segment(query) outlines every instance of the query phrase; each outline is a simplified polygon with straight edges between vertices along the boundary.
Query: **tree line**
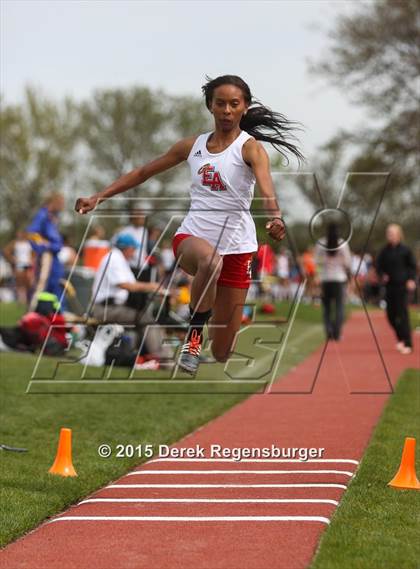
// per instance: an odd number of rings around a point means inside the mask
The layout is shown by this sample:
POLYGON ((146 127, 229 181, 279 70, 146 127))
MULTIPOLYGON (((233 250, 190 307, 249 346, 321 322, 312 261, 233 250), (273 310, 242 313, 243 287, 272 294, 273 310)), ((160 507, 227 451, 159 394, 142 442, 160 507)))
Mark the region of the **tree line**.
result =
MULTIPOLYGON (((128 89, 97 90, 89 100, 78 103, 68 97, 61 101, 53 101, 32 87, 26 87, 22 104, 4 104, 0 112, 1 151, 0 156, 0 190, 2 197, 2 226, 9 235, 25 225, 32 212, 40 205, 47 194, 52 191, 61 191, 66 195, 69 213, 77 196, 89 195, 109 184, 123 173, 159 155, 177 140, 194 132, 198 133, 208 128, 208 118, 200 100, 195 98, 170 96, 162 91, 153 91, 145 87, 135 87, 128 89)), ((177 184, 186 172, 179 169, 174 169, 164 173, 142 186, 141 196, 166 197, 169 201, 177 192, 177 184)), ((136 196, 134 189, 124 196, 136 196)), ((71 216, 67 215, 68 225, 72 225, 71 216)))

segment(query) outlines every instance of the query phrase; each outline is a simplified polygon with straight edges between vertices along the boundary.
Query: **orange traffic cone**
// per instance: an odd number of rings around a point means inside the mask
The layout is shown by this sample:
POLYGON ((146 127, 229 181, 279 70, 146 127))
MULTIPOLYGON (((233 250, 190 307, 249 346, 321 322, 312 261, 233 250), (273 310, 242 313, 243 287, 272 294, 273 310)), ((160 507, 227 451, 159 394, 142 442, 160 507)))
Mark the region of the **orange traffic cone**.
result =
POLYGON ((387 485, 397 488, 414 489, 420 489, 420 483, 416 476, 415 461, 415 455, 416 439, 411 437, 406 437, 400 466, 398 471, 392 480, 387 485))
POLYGON ((52 466, 49 470, 49 473, 60 475, 65 477, 70 476, 78 476, 72 464, 72 445, 71 441, 72 433, 71 429, 67 428, 61 428, 60 432, 58 448, 55 460, 52 466))

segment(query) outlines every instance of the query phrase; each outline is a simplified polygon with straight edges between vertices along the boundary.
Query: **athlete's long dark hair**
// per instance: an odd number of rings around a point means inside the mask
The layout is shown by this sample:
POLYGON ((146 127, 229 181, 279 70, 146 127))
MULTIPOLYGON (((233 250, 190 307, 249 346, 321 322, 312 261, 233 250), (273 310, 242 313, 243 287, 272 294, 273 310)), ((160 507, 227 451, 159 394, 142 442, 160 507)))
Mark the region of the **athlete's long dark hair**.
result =
POLYGON ((283 115, 273 111, 265 106, 254 98, 247 83, 239 77, 234 75, 225 75, 212 79, 206 75, 207 83, 202 88, 206 103, 207 108, 210 109, 214 91, 218 87, 222 85, 233 85, 241 89, 246 103, 249 107, 247 112, 242 118, 239 126, 243 130, 247 132, 257 140, 263 141, 269 143, 288 160, 287 153, 291 153, 297 158, 299 163, 305 160, 299 149, 293 142, 297 139, 291 132, 299 127, 299 123, 290 121, 283 115))
POLYGON ((327 227, 327 256, 334 256, 336 255, 339 243, 338 236, 338 226, 334 223, 330 223, 327 227))

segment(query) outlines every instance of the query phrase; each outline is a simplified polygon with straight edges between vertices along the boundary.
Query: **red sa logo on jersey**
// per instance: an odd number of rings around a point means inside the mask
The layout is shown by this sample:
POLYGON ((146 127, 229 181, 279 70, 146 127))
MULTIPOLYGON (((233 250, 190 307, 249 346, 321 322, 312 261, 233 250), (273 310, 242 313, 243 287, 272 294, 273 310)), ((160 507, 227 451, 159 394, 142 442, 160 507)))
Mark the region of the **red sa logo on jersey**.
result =
POLYGON ((226 191, 226 187, 223 183, 220 176, 219 172, 215 171, 215 167, 208 164, 203 165, 197 172, 202 175, 202 185, 210 187, 212 191, 226 191))

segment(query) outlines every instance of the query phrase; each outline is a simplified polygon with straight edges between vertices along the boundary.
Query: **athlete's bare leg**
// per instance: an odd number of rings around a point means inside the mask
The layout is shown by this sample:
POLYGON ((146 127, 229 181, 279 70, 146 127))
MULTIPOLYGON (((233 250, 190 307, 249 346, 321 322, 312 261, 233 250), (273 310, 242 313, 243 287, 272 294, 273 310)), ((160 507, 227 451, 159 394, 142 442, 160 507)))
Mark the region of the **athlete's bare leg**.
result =
POLYGON ((213 314, 208 324, 209 328, 209 337, 212 342, 212 352, 214 357, 219 361, 223 362, 227 360, 233 349, 236 335, 241 325, 243 306, 245 303, 248 290, 247 289, 218 286, 217 288, 216 299, 213 308, 213 314))
POLYGON ((205 239, 192 236, 183 240, 179 245, 177 251, 177 258, 181 258, 180 263, 181 268, 189 274, 194 276, 191 289, 191 306, 195 311, 204 312, 212 309, 216 298, 216 292, 217 288, 216 284, 221 272, 223 259, 205 239))

